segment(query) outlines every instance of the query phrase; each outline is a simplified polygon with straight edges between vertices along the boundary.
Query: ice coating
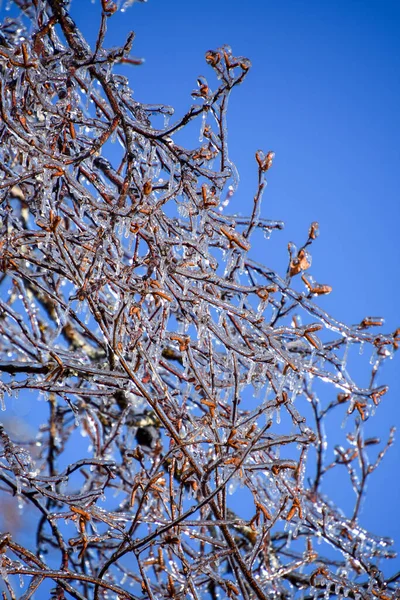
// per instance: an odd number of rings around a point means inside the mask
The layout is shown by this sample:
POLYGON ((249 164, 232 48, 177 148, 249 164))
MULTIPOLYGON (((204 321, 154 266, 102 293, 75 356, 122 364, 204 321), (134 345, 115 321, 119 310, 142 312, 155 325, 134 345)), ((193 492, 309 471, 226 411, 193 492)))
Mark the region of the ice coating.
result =
POLYGON ((101 24, 95 49, 89 47, 62 2, 38 0, 27 5, 24 18, 5 22, 0 50, 0 161, 1 361, 3 410, 32 389, 36 410, 44 417, 35 439, 25 447, 2 425, 0 429, 2 486, 17 497, 22 513, 31 503, 40 514, 36 547, 20 551, 9 536, 0 541, 2 574, 10 580, 18 573, 27 598, 47 579, 74 597, 225 597, 264 598, 342 596, 385 599, 393 591, 375 564, 392 556, 391 541, 365 531, 359 511, 368 480, 394 439, 391 431, 386 443, 364 435, 363 427, 388 389, 375 381, 381 365, 398 348, 399 331, 386 335, 373 331, 384 323, 377 317, 366 317, 353 327, 337 321, 318 306, 318 298, 332 291, 329 285, 313 280, 311 251, 319 233, 318 222, 311 223, 304 245, 289 243, 287 271, 281 276, 253 259, 252 242, 258 229, 268 236, 284 225, 262 217, 261 200, 275 159, 272 151, 254 153, 255 191, 240 190, 238 172, 228 155, 227 105, 230 92, 245 79, 251 63, 225 46, 206 53, 207 77, 198 76, 194 105, 178 118, 170 106, 140 103, 125 76, 113 73, 114 64, 139 64, 131 56, 133 34, 120 48, 104 49, 105 24, 118 8, 124 11, 134 2, 101 2, 101 24), (334 469, 353 489, 354 505, 348 515, 324 495, 324 481, 334 469), (352 375, 351 350, 363 346, 369 378, 361 383, 352 375), (347 421, 338 444, 327 443, 328 419, 337 412, 347 421), (234 193, 253 204, 249 217, 227 214, 227 206, 234 193), (199 127, 190 149, 179 145, 176 134, 194 120, 199 127))

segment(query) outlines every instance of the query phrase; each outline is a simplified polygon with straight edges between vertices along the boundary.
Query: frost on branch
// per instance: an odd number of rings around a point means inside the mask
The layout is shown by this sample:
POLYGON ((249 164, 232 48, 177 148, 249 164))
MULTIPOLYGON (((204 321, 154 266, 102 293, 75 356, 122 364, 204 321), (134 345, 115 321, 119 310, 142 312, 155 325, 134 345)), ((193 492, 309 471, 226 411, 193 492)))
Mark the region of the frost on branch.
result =
POLYGON ((284 225, 259 216, 266 173, 273 165, 274 153, 256 151, 254 165, 257 178, 250 218, 226 215, 226 207, 237 187, 238 175, 228 153, 226 122, 227 101, 231 90, 245 79, 251 65, 246 58, 233 56, 229 46, 205 53, 209 78, 199 77, 189 112, 177 119, 171 106, 143 104, 133 96, 126 77, 113 72, 116 64, 136 65, 142 61, 132 57, 133 33, 117 48, 105 49, 106 22, 119 8, 113 1, 101 0, 99 36, 91 49, 68 12, 68 3, 57 0, 15 0, 21 16, 4 20, 0 33, 0 171, 1 233, 0 366, 4 422, 0 428, 0 494, 5 507, 12 500, 14 518, 29 520, 29 536, 13 530, 12 519, 0 540, 0 566, 7 598, 196 598, 393 598, 397 576, 386 576, 392 541, 365 530, 360 510, 368 479, 393 441, 393 431, 386 442, 364 435, 364 421, 373 416, 387 389, 376 382, 379 368, 398 346, 400 334, 373 333, 383 321, 369 316, 353 327, 339 322, 319 308, 319 297, 331 292, 330 285, 313 280, 310 248, 318 236, 318 223, 312 223, 303 246, 289 244, 287 272, 281 276, 252 258, 252 239, 258 230, 268 235, 284 225), (7 416, 12 402, 30 404, 40 426, 25 437, 7 416), (341 508, 326 496, 326 478, 335 475, 338 486, 348 486, 352 506, 341 508), (372 370, 363 383, 352 375, 351 356, 362 347, 372 370), (201 134, 191 150, 182 146, 176 134, 194 120, 201 134), (338 432, 329 428, 330 418, 339 414, 346 427, 338 432), (327 446, 324 431, 333 433, 327 446))

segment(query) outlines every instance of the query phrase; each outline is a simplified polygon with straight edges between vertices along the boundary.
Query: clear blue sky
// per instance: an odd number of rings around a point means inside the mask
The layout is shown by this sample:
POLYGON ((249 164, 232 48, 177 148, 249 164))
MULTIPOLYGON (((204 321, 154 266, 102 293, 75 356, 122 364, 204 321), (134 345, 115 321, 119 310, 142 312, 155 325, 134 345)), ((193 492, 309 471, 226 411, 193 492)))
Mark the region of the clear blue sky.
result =
MULTIPOLYGON (((235 53, 249 57, 254 65, 245 83, 233 93, 230 104, 229 123, 230 154, 240 171, 241 183, 230 207, 232 212, 250 213, 256 174, 254 154, 258 148, 277 152, 273 167, 268 175, 268 187, 264 198, 263 217, 285 220, 285 230, 253 248, 254 256, 282 272, 287 266, 287 242, 303 243, 312 220, 320 222, 321 234, 314 246, 312 273, 317 281, 331 285, 334 293, 319 301, 322 307, 344 321, 355 324, 369 315, 386 317, 385 331, 391 331, 400 326, 399 277, 400 116, 400 2, 396 0, 287 0, 283 2, 223 0, 151 0, 146 4, 136 3, 126 12, 110 19, 106 45, 119 45, 131 28, 137 35, 132 54, 146 58, 144 66, 131 68, 129 74, 136 98, 143 102, 171 104, 181 115, 193 102, 190 93, 195 87, 197 75, 213 76, 204 61, 204 52, 228 42, 235 53)), ((362 523, 376 533, 395 536, 400 543, 400 522, 390 514, 400 503, 398 477, 400 457, 400 434, 397 445, 389 451, 380 469, 371 479, 367 501, 362 516, 362 523)), ((386 437, 391 424, 400 427, 400 353, 386 367, 378 383, 389 383, 391 390, 378 409, 377 417, 367 424, 367 431, 386 437)), ((81 28, 93 41, 98 25, 98 13, 89 0, 73 0, 72 9, 81 28)))
MULTIPOLYGON (((400 2, 396 0, 335 0, 331 2, 316 0, 288 0, 281 2, 222 0, 191 2, 184 0, 149 0, 147 4, 135 3, 125 14, 118 14, 110 20, 108 45, 120 44, 123 36, 132 28, 137 35, 132 54, 146 58, 145 65, 129 70, 131 84, 139 101, 172 104, 180 116, 193 101, 190 96, 199 75, 213 76, 204 61, 204 53, 225 43, 231 44, 234 54, 250 57, 253 67, 245 83, 233 93, 230 104, 229 125, 230 152, 240 171, 241 183, 230 207, 233 212, 250 213, 255 186, 254 152, 259 148, 276 151, 276 159, 268 177, 268 187, 264 198, 263 217, 285 220, 286 229, 252 249, 258 259, 283 271, 287 263, 287 242, 303 243, 309 224, 315 220, 320 223, 321 235, 314 246, 312 273, 317 281, 333 286, 333 294, 319 301, 322 307, 348 323, 358 323, 366 316, 385 316, 385 331, 392 331, 400 325, 399 285, 400 112, 400 2)), ((361 523, 377 533, 396 537, 400 548, 400 522, 391 513, 400 503, 399 476, 400 440, 391 448, 380 469, 371 478, 361 523)), ((385 367, 379 382, 390 384, 390 393, 378 409, 376 418, 367 423, 367 432, 385 437, 391 425, 400 426, 400 354, 385 367)), ((81 25, 88 34, 95 35, 96 20, 86 18, 93 8, 88 0, 74 0, 73 5, 81 25)), ((346 506, 346 494, 353 504, 352 490, 335 490, 336 498, 346 506)), ((391 568, 398 568, 400 561, 392 561, 391 568)))

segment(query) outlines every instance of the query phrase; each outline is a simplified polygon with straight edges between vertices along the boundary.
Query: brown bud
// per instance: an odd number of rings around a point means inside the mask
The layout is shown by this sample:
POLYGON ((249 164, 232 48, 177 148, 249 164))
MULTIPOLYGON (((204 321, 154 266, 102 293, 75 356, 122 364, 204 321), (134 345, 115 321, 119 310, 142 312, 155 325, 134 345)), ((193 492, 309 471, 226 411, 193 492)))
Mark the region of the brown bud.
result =
POLYGON ((143 190, 144 195, 148 196, 152 191, 152 182, 149 180, 144 183, 143 190))

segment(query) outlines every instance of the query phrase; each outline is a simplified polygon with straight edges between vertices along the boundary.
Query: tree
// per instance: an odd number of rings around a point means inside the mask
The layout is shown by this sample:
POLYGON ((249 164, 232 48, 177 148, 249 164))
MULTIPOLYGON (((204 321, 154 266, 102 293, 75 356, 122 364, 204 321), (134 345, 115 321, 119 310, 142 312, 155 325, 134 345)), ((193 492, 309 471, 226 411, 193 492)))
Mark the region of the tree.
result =
POLYGON ((364 436, 363 426, 388 389, 376 384, 377 371, 399 344, 400 332, 374 334, 383 321, 367 317, 354 327, 338 322, 318 307, 318 298, 332 289, 312 279, 310 248, 318 236, 318 223, 312 223, 302 248, 290 244, 287 272, 282 276, 252 259, 251 238, 256 229, 269 234, 284 225, 260 217, 261 198, 274 153, 256 151, 257 186, 250 218, 225 215, 224 205, 234 189, 236 172, 228 153, 226 125, 227 100, 232 90, 244 80, 251 66, 248 59, 234 56, 228 46, 206 52, 206 61, 217 79, 212 88, 203 76, 193 94, 197 103, 171 124, 172 107, 144 104, 134 100, 126 78, 114 73, 114 65, 141 62, 130 57, 133 33, 120 48, 104 49, 106 23, 118 8, 111 0, 102 0, 98 39, 92 50, 78 29, 63 0, 14 0, 21 14, 5 20, 0 31, 1 229, 0 369, 6 409, 10 398, 31 389, 41 427, 24 439, 6 418, 0 427, 1 449, 0 475, 2 503, 15 519, 10 498, 16 498, 23 516, 36 526, 34 535, 3 532, 0 559, 6 599, 40 597, 51 589, 52 598, 294 598, 393 598, 398 575, 387 576, 380 570, 383 559, 392 558, 391 541, 365 531, 359 512, 368 480, 393 440, 393 431, 385 444, 364 436), (354 509, 346 515, 323 493, 325 476, 334 471, 349 478, 355 493, 354 509), (362 344, 374 353, 369 385, 362 388, 350 375, 349 352, 362 344), (337 412, 347 417, 346 444, 336 446, 334 461, 325 457, 325 424, 337 412), (192 151, 178 144, 175 135, 196 119, 200 121, 202 143, 192 151))

